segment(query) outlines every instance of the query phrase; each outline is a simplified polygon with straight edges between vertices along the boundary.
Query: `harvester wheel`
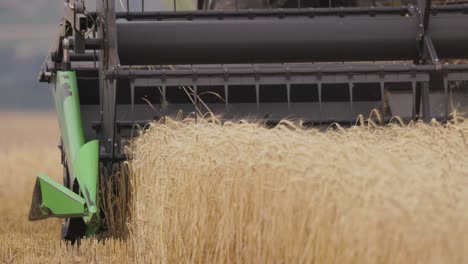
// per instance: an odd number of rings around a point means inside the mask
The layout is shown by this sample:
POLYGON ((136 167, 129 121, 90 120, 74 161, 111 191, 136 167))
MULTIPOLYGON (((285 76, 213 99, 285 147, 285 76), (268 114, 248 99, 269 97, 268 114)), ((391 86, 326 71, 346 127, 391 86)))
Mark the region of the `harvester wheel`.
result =
POLYGON ((66 218, 62 224, 61 233, 61 235, 63 240, 68 241, 73 245, 78 242, 78 246, 79 245, 80 239, 85 236, 86 226, 82 218, 67 218, 67 220, 66 218))
MULTIPOLYGON (((82 218, 66 218, 62 224, 61 233, 61 238, 66 241, 70 241, 73 246, 77 241, 79 245, 80 240, 85 234, 86 230, 86 226, 82 218)), ((70 176, 68 170, 67 165, 65 161, 63 172, 63 185, 72 190, 76 193, 78 193, 78 184, 71 184, 70 176)))

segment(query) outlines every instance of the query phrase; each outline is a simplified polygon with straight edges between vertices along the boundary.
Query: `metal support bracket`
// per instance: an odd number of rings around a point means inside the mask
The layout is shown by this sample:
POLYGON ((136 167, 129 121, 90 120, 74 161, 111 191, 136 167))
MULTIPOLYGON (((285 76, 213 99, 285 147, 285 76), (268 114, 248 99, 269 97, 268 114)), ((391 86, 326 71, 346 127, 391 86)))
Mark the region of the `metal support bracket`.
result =
MULTIPOLYGON (((429 24, 431 12, 432 0, 418 0, 418 15, 419 19, 418 28, 418 37, 417 35, 419 54, 419 61, 415 62, 418 64, 426 64, 429 62, 436 67, 436 71, 440 71, 442 68, 441 64, 429 33, 429 24)), ((419 118, 421 101, 422 99, 424 121, 429 121, 431 117, 430 108, 430 82, 425 83, 418 83, 416 87, 414 104, 415 117, 419 118)))
POLYGON ((98 23, 98 39, 102 40, 99 59, 100 92, 101 121, 103 125, 99 136, 102 152, 111 157, 110 162, 103 162, 103 173, 104 177, 110 176, 113 171, 113 163, 116 152, 119 148, 119 140, 116 136, 116 112, 117 84, 118 80, 106 78, 108 71, 115 71, 119 66, 119 59, 117 54, 117 50, 115 10, 115 2, 112 0, 101 0, 96 2, 97 20, 101 22, 98 23))
POLYGON ((69 24, 72 29, 72 35, 74 40, 74 44, 73 48, 75 52, 80 54, 84 53, 85 49, 85 34, 87 30, 87 22, 88 18, 85 14, 85 3, 81 0, 76 0, 65 3, 64 12, 64 18, 69 24))
POLYGON ((436 66, 436 70, 441 70, 442 68, 437 52, 435 48, 431 37, 429 33, 429 24, 431 12, 431 8, 432 0, 419 0, 419 6, 418 10, 419 24, 418 33, 417 40, 418 38, 419 56, 419 64, 425 64, 429 61, 436 66))

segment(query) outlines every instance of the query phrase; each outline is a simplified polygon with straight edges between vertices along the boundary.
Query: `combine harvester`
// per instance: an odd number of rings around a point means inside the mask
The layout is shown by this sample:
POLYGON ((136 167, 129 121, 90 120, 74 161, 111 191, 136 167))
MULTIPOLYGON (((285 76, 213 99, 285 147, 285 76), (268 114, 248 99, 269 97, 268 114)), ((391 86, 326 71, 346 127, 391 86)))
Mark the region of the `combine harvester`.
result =
POLYGON ((83 0, 68 0, 64 6, 64 14, 55 43, 55 48, 41 71, 40 80, 50 84, 54 96, 62 137, 60 146, 64 168, 64 181, 61 185, 45 175, 37 177, 29 219, 34 220, 54 217, 65 218, 62 230, 63 238, 72 241, 97 234, 105 229, 99 193, 101 182, 117 172, 126 158, 123 150, 126 140, 134 134, 134 127, 169 116, 199 116, 211 111, 225 120, 251 118, 273 124, 284 118, 302 120, 307 123, 321 125, 337 122, 351 124, 360 113, 367 116, 375 109, 379 109, 385 122, 396 114, 404 119, 447 120, 454 107, 465 107, 468 103, 463 83, 468 80, 468 64, 462 64, 468 57, 468 4, 434 5, 431 0, 395 7, 372 1, 372 6, 363 6, 365 1, 325 1, 291 0, 269 5, 267 0, 261 2, 263 9, 247 9, 244 0, 230 0, 231 10, 218 10, 223 6, 215 1, 198 0, 197 10, 178 10, 178 2, 174 1, 170 11, 149 11, 144 0, 122 0, 117 7, 123 6, 122 11, 116 12, 115 0, 97 0, 95 13, 88 11, 83 0), (355 6, 340 7, 345 2, 355 6), (136 1, 140 8, 133 8, 136 1))

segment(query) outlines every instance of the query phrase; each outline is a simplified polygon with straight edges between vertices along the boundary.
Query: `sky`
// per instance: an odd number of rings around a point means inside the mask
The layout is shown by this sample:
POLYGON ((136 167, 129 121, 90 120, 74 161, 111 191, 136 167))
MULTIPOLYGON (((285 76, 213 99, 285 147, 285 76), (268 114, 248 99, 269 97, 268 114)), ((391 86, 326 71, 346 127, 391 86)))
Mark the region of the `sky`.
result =
MULTIPOLYGON (((43 83, 38 83, 37 77, 42 64, 55 38, 57 28, 63 12, 64 0, 0 0, 0 110, 9 110, 14 111, 25 110, 53 110, 53 103, 49 86, 43 83)), ((162 0, 145 0, 145 10, 161 10, 164 6, 162 0)), ((130 0, 131 9, 141 8, 141 0, 130 0)), ((95 0, 86 2, 87 10, 95 11, 95 0)), ((117 10, 121 10, 120 0, 116 0, 117 10)), ((126 0, 121 1, 126 5, 126 0)))
POLYGON ((38 85, 37 81, 37 76, 41 65, 49 48, 51 40, 55 34, 55 29, 60 19, 60 11, 62 2, 58 0, 0 0, 0 110, 52 109, 53 105, 50 96, 50 92, 47 85, 38 85))

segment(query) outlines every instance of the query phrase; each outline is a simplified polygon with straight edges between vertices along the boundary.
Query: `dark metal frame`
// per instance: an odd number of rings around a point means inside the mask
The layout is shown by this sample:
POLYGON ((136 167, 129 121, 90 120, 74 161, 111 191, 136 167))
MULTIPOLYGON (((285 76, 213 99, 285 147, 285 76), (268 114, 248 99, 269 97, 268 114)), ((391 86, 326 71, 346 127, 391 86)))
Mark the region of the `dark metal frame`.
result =
MULTIPOLYGON (((224 87, 225 106, 228 112, 229 92, 232 86, 248 84, 255 86, 255 103, 258 111, 261 103, 259 90, 261 85, 284 85, 287 96, 285 103, 289 109, 291 104, 290 97, 291 85, 304 84, 315 84, 318 94, 318 104, 322 110, 322 92, 324 84, 348 84, 349 108, 343 110, 352 112, 354 103, 353 98, 353 85, 360 83, 377 83, 380 91, 382 111, 385 103, 384 92, 386 83, 410 83, 413 105, 412 119, 422 118, 427 121, 432 118, 429 101, 430 85, 436 84, 443 88, 445 96, 445 119, 449 119, 449 102, 448 93, 450 81, 468 81, 468 65, 443 64, 433 39, 431 19, 444 14, 462 14, 468 18, 468 5, 432 6, 432 0, 420 0, 418 6, 396 7, 313 8, 301 9, 215 11, 209 9, 205 0, 198 0, 198 11, 185 11, 145 12, 142 0, 142 11, 115 12, 114 0, 98 0, 96 12, 87 14, 95 20, 97 27, 97 36, 91 39, 82 38, 75 32, 71 45, 76 51, 70 55, 71 68, 78 71, 98 71, 99 101, 99 113, 92 115, 98 119, 86 120, 94 128, 101 143, 101 159, 103 163, 104 175, 111 175, 113 164, 121 161, 123 156, 120 152, 122 131, 132 129, 134 124, 143 124, 149 121, 134 117, 135 90, 147 87, 160 87, 164 96, 168 87, 179 86, 192 86, 195 95, 193 105, 194 110, 198 107, 197 89, 201 86, 212 85, 224 87), (374 63, 331 63, 319 64, 315 63, 289 64, 251 64, 233 65, 239 61, 227 61, 222 65, 176 65, 174 70, 167 65, 156 65, 154 70, 149 70, 147 66, 121 65, 119 58, 118 37, 119 27, 118 20, 124 20, 130 23, 144 23, 164 25, 163 22, 192 21, 206 21, 209 25, 224 21, 249 21, 253 23, 264 20, 279 21, 302 19, 314 22, 314 18, 347 18, 360 16, 375 17, 416 17, 418 22, 414 38, 414 45, 417 55, 407 59, 414 62, 402 61, 396 64, 382 62, 374 63), (131 103, 129 110, 132 114, 131 120, 120 120, 118 112, 117 94, 122 83, 128 83, 126 89, 130 89, 131 103), (419 111, 422 104, 422 117, 419 111)), ((60 67, 62 56, 60 46, 52 57, 53 64, 43 71, 49 72, 60 67)), ((50 74, 43 73, 42 80, 50 81, 50 74)), ((66 17, 73 23, 75 15, 70 13, 66 17)), ((334 120, 307 120, 309 121, 328 122, 334 120)), ((167 106, 165 95, 161 107, 167 106)), ((94 78, 84 76, 78 78, 94 78)), ((278 62, 284 62, 281 57, 278 62)), ((68 36, 62 35, 61 39, 68 36)))
MULTIPOLYGON (((117 37, 114 1, 108 0, 97 1, 96 9, 100 23, 99 22, 98 38, 102 41, 101 43, 102 47, 100 51, 99 66, 100 95, 101 115, 103 126, 102 132, 98 136, 105 153, 110 154, 113 159, 117 145, 115 131, 116 133, 115 121, 116 123, 116 83, 112 80, 105 78, 106 72, 117 68, 119 64, 119 58, 117 52, 117 37)), ((105 166, 105 169, 112 170, 112 164, 105 166)), ((111 172, 106 173, 110 176, 111 172)))

